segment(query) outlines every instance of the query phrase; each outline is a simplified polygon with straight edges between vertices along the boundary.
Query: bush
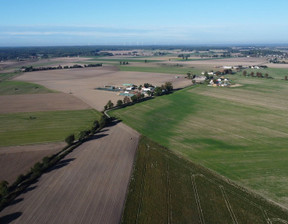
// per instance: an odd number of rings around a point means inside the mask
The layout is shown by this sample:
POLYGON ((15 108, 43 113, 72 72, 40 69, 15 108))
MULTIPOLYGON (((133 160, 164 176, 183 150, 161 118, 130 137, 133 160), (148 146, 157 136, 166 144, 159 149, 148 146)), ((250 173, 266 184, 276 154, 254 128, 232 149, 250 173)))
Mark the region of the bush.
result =
POLYGON ((74 142, 75 138, 74 134, 72 134, 70 135, 65 138, 65 142, 69 145, 70 145, 74 142))
POLYGON ((95 133, 99 128, 100 126, 98 120, 95 120, 93 123, 93 125, 91 129, 91 133, 95 134, 95 133))
POLYGON ((4 180, 0 182, 0 196, 1 198, 6 196, 8 193, 8 182, 4 180))
POLYGON ((122 106, 123 105, 123 101, 122 100, 118 100, 117 102, 117 106, 122 106))

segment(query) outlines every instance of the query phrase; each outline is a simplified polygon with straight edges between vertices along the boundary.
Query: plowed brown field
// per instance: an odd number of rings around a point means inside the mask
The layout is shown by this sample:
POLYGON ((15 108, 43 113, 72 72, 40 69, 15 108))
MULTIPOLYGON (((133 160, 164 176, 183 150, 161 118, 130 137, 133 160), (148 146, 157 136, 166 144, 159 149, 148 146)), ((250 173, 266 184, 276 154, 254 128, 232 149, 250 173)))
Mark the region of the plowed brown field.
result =
POLYGON ((98 87, 104 87, 104 85, 110 85, 121 86, 125 83, 132 83, 138 85, 148 82, 154 85, 161 85, 168 81, 173 83, 174 88, 184 87, 191 84, 191 80, 186 80, 182 74, 177 78, 172 74, 151 73, 139 72, 131 72, 117 71, 117 68, 113 66, 105 66, 100 68, 73 69, 33 72, 26 73, 16 78, 16 80, 19 80, 31 82, 43 85, 48 88, 60 91, 67 93, 71 93, 91 106, 99 110, 103 110, 104 105, 110 100, 115 104, 119 98, 123 100, 124 96, 119 96, 114 92, 95 90, 98 87))
POLYGON ((66 157, 51 171, 42 176, 38 182, 29 188, 27 192, 15 199, 14 203, 5 209, 0 214, 0 223, 22 223, 37 224, 48 223, 61 224, 65 223, 74 224, 119 223, 121 216, 124 204, 126 192, 132 168, 139 137, 138 133, 122 124, 118 124, 107 128, 101 133, 97 134, 94 139, 83 144, 66 157))
POLYGON ((47 94, 34 94, 12 95, 8 95, 0 96, 0 113, 10 113, 25 112, 48 111, 71 110, 75 110, 88 109, 92 108, 77 98, 71 95, 63 93, 49 93, 47 94))

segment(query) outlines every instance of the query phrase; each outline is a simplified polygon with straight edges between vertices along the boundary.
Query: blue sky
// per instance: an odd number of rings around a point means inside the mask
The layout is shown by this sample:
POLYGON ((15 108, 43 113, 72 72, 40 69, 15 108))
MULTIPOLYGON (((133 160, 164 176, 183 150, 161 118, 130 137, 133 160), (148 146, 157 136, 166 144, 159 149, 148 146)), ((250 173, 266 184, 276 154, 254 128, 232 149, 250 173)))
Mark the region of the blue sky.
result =
POLYGON ((270 43, 279 44, 288 43, 288 0, 283 0, 243 0, 239 1, 231 0, 152 0, 141 1, 131 0, 100 0, 51 0, 47 1, 35 0, 0 0, 1 5, 0 18, 0 46, 44 46, 67 45, 115 45, 180 44, 261 44, 270 43))

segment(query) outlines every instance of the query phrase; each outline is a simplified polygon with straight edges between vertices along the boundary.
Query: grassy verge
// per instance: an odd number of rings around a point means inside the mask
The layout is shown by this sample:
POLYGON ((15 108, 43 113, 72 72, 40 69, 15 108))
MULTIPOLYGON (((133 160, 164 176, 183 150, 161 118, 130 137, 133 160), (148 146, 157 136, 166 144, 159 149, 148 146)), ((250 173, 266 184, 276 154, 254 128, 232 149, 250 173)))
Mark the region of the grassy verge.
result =
POLYGON ((31 94, 48 93, 55 92, 37 84, 19 81, 2 81, 4 82, 0 82, 0 95, 6 95, 25 94, 31 94))
POLYGON ((194 164, 175 155, 165 148, 145 137, 142 137, 139 144, 133 174, 130 182, 128 194, 122 219, 122 223, 255 223, 265 223, 271 218, 288 220, 288 213, 275 205, 271 204, 259 197, 250 193, 212 173, 208 170, 200 166, 194 164))
POLYGON ((288 93, 288 87, 286 82, 282 80, 270 80, 254 78, 243 78, 239 76, 234 76, 236 83, 244 85, 237 88, 216 88, 204 86, 192 87, 181 90, 169 95, 161 97, 118 110, 112 111, 112 115, 120 118, 124 122, 146 136, 194 162, 201 164, 221 174, 254 191, 287 207, 288 203, 287 197, 288 193, 287 185, 288 153, 287 149, 288 141, 287 135, 288 125, 288 106, 286 97, 288 93))
POLYGON ((0 146, 20 145, 49 142, 63 141, 67 135, 75 133, 77 135, 81 131, 89 128, 94 120, 98 119, 101 115, 100 113, 94 110, 79 110, 75 111, 63 111, 41 112, 18 113, 10 114, 0 114, 0 121, 1 125, 0 130, 0 146))

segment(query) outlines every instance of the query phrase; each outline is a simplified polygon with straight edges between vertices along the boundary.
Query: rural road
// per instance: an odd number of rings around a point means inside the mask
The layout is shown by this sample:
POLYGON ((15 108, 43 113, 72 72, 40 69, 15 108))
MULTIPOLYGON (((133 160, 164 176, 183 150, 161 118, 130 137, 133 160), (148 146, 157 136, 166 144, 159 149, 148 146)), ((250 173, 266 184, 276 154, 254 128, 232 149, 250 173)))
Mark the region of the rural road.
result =
POLYGON ((39 224, 49 223, 58 224, 68 223, 73 224, 119 223, 124 206, 126 193, 133 165, 134 158, 138 143, 139 138, 139 134, 132 129, 121 123, 112 126, 104 128, 102 132, 97 134, 94 139, 86 142, 76 149, 62 160, 53 170, 43 175, 38 182, 28 188, 26 193, 22 194, 15 199, 13 203, 3 210, 0 214, 0 223, 39 224))

